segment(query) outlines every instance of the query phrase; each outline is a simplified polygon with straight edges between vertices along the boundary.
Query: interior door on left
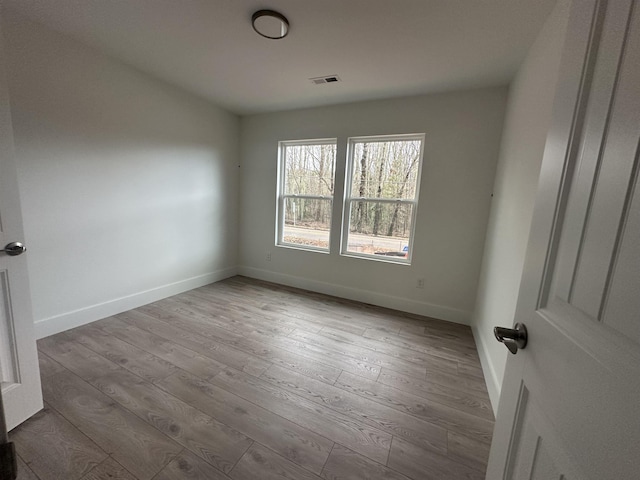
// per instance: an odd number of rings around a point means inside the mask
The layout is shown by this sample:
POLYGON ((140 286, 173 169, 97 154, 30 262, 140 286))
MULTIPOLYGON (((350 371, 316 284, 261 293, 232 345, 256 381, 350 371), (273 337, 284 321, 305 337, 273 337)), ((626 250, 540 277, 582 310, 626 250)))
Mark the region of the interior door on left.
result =
MULTIPOLYGON (((31 306, 26 254, 11 256, 0 252, 0 382, 7 426, 10 430, 43 408, 37 352, 31 306)), ((0 30, 0 249, 12 242, 23 242, 23 231, 14 149, 8 86, 6 79, 6 59, 0 30)))

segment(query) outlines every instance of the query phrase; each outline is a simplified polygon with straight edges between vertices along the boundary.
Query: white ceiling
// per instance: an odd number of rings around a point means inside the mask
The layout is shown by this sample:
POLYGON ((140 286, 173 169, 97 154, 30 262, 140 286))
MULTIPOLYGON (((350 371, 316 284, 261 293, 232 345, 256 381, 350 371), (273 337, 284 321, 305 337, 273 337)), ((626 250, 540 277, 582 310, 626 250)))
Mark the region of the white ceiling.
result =
POLYGON ((373 99, 508 84, 557 0, 105 0, 3 0, 9 8, 121 60, 239 114, 244 114, 373 99), (290 34, 282 40, 268 40, 253 32, 250 21, 253 12, 264 8, 274 9, 285 15, 290 21, 290 34), (336 74, 343 80, 338 83, 313 85, 308 78, 336 74))

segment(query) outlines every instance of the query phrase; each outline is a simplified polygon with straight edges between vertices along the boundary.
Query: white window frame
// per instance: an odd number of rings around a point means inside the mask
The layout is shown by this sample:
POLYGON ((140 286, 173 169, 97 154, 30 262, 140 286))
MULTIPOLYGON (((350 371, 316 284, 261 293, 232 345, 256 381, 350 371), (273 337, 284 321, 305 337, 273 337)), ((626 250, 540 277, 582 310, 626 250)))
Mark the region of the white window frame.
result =
MULTIPOLYGON (((336 145, 336 156, 337 154, 337 138, 323 138, 319 139, 297 140, 278 141, 278 159, 277 170, 278 180, 277 195, 276 218, 276 233, 275 246, 315 252, 329 254, 331 246, 333 215, 333 196, 296 195, 284 193, 286 168, 285 157, 285 150, 287 146, 316 145, 336 145), (284 242, 285 202, 286 198, 303 199, 325 199, 330 201, 330 210, 332 213, 329 231, 329 245, 326 249, 324 248, 284 242)), ((335 185, 335 174, 337 163, 337 158, 334 158, 334 187, 335 185)))
POLYGON ((410 265, 412 260, 414 248, 414 242, 422 169, 424 161, 424 153, 425 133, 405 134, 349 137, 347 143, 347 153, 345 177, 341 235, 341 244, 340 255, 359 258, 381 262, 410 265), (418 171, 416 181, 416 194, 414 199, 359 197, 352 195, 353 177, 354 143, 367 142, 406 141, 415 140, 420 141, 420 147, 418 171), (408 257, 393 257, 348 251, 348 241, 351 216, 351 204, 359 201, 396 204, 395 203, 412 205, 411 230, 408 241, 408 257))

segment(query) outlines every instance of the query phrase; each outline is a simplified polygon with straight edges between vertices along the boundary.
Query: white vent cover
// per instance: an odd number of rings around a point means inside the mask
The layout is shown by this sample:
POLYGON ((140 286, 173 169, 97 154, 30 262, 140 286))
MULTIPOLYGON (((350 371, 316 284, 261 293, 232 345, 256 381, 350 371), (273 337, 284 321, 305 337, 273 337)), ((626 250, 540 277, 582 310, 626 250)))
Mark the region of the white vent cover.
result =
POLYGON ((341 81, 341 79, 336 75, 328 75, 330 76, 326 76, 310 78, 309 80, 313 83, 317 85, 329 83, 333 83, 341 81))

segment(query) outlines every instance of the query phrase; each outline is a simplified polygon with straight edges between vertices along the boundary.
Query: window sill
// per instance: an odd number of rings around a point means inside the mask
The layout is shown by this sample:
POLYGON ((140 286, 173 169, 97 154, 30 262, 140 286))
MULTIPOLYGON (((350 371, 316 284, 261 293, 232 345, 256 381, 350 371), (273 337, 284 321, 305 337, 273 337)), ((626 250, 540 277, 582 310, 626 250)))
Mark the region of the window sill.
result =
POLYGON ((340 254, 340 256, 354 258, 358 259, 391 264, 407 266, 411 266, 411 260, 406 258, 381 255, 360 254, 352 252, 345 252, 340 254))
POLYGON ((327 249, 322 249, 310 247, 307 247, 295 244, 284 244, 276 244, 275 246, 280 248, 284 248, 288 249, 308 252, 324 254, 330 254, 330 251, 327 249))

